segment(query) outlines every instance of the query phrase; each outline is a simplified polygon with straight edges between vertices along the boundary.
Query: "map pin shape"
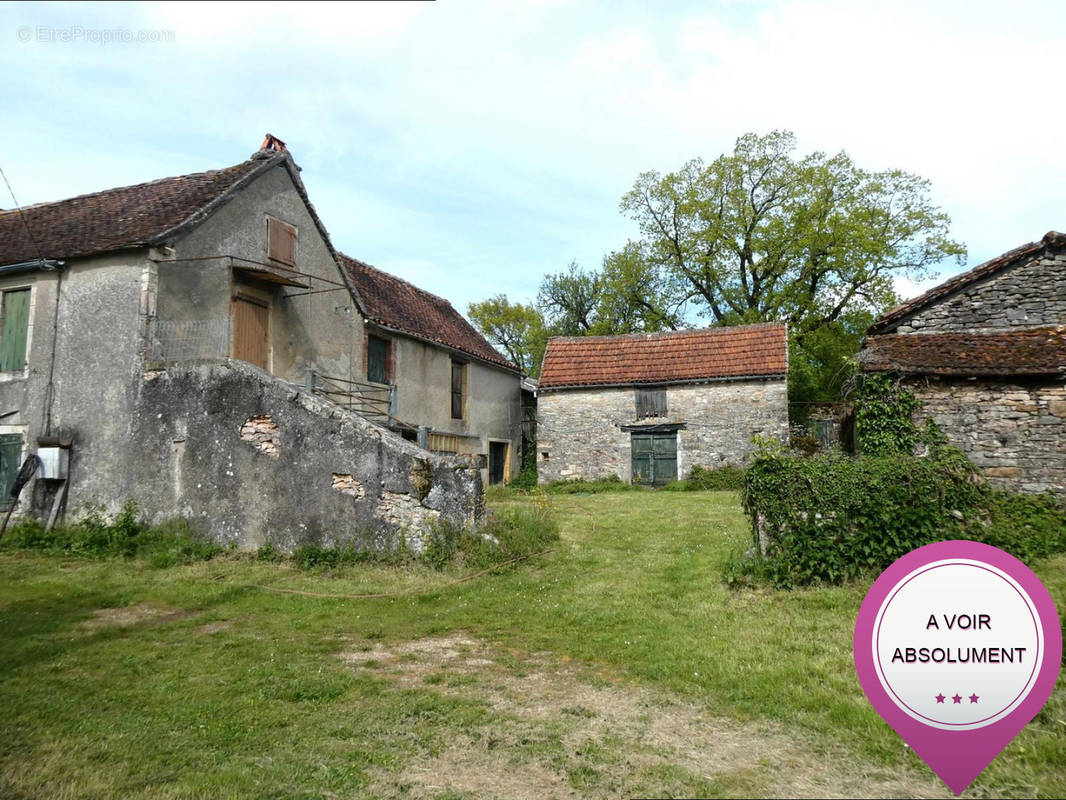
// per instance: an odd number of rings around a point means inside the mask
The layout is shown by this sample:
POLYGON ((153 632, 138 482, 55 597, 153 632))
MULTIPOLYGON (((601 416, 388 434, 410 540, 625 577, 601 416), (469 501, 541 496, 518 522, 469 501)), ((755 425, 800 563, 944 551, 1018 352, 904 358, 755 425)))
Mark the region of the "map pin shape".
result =
POLYGON ((863 689, 876 711, 958 796, 1041 709, 1054 689, 1062 660, 1062 628, 1055 605, 1040 579, 1020 561, 998 548, 977 542, 956 540, 930 544, 904 555, 879 575, 863 601, 855 626, 853 649, 857 673, 863 689))

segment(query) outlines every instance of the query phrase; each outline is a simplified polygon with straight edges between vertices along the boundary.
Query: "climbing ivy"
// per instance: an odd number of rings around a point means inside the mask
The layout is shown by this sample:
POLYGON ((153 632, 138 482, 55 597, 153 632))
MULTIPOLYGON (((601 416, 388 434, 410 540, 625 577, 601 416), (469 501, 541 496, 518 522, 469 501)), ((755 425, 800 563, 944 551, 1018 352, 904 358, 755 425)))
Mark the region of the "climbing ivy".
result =
POLYGON ((916 445, 922 438, 922 433, 912 420, 912 414, 920 405, 914 393, 889 376, 878 374, 866 376, 860 387, 855 406, 856 436, 859 453, 870 456, 888 456, 898 454, 912 454, 916 445))

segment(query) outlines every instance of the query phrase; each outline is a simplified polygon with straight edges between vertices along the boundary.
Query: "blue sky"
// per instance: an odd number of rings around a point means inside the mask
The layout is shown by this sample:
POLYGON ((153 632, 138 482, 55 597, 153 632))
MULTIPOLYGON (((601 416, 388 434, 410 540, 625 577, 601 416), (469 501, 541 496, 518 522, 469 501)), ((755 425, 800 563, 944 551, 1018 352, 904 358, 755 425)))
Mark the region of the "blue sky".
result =
MULTIPOLYGON (((845 149, 867 169, 901 168, 931 179, 934 199, 953 217, 953 236, 968 245, 970 266, 1066 225, 1066 112, 1061 101, 1066 65, 1066 4, 1057 2, 715 2, 663 4, 534 0, 517 3, 441 0, 435 3, 126 5, 15 4, 0 6, 0 160, 22 205, 240 162, 256 149, 267 130, 287 141, 337 247, 448 298, 459 308, 497 292, 530 301, 544 272, 561 271, 572 259, 590 268, 636 233, 634 225, 618 212, 618 201, 642 170, 673 170, 692 157, 714 158, 746 131, 794 130, 802 151, 845 149), (103 30, 128 31, 170 41, 105 42, 103 30)), ((929 285, 898 284, 905 297, 929 285)), ((941 278, 959 270, 946 264, 941 278)))

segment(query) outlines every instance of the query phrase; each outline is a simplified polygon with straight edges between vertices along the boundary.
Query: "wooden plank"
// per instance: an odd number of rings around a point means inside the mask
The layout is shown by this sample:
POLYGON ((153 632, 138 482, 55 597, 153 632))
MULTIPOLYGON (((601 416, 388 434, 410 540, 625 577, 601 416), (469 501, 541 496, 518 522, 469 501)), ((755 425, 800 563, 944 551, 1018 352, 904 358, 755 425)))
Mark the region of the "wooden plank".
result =
POLYGON ((12 506, 11 490, 20 468, 20 461, 22 446, 22 436, 18 434, 5 434, 0 436, 0 510, 7 510, 12 506))
POLYGON ((233 343, 232 354, 234 358, 256 365, 265 370, 269 370, 269 308, 241 297, 236 297, 233 301, 233 343))

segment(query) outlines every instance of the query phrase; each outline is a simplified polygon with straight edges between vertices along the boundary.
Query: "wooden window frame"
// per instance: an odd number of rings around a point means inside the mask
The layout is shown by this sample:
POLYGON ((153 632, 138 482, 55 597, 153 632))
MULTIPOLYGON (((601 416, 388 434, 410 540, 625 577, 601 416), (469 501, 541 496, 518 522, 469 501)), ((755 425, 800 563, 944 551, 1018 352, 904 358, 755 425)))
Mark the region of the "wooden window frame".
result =
POLYGON ((296 252, 298 233, 296 226, 267 215, 267 257, 269 261, 274 261, 292 267, 296 266, 296 252))
POLYGON ((466 416, 466 400, 468 393, 467 363, 452 359, 450 363, 450 376, 449 385, 451 420, 464 420, 466 416), (459 377, 459 388, 455 389, 457 368, 459 377))
POLYGON ((393 340, 385 337, 379 336, 375 334, 367 333, 364 346, 365 354, 366 378, 368 382, 388 385, 392 385, 393 381, 393 350, 394 344, 393 340), (371 376, 371 350, 370 345, 372 339, 384 343, 385 347, 385 362, 383 366, 384 376, 384 381, 376 381, 371 376))

